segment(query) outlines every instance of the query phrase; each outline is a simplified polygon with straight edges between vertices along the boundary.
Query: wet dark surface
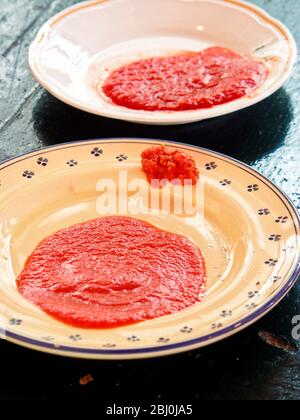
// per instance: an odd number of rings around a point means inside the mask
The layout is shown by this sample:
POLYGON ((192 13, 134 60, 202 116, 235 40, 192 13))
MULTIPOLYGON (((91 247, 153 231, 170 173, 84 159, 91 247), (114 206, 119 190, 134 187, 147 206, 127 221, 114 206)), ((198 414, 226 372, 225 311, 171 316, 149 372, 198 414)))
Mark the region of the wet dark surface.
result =
MULTIPOLYGON (((203 350, 157 360, 122 362, 80 361, 44 355, 1 341, 0 399, 96 399, 100 402, 99 415, 108 402, 121 403, 125 399, 132 404, 142 401, 149 403, 169 403, 175 400, 179 403, 192 404, 197 408, 197 401, 205 399, 296 399, 300 399, 300 342, 294 341, 291 335, 293 316, 300 314, 300 285, 297 285, 280 305, 262 320, 252 327, 232 338, 203 350), (264 342, 262 331, 282 337, 290 344, 283 348, 294 349, 292 354, 264 342), (86 386, 79 385, 79 379, 86 374, 92 374, 94 381, 86 386)), ((270 98, 255 107, 220 119, 179 127, 144 127, 96 117, 71 108, 53 98, 33 81, 27 66, 27 55, 28 47, 40 25, 50 16, 75 2, 71 0, 40 1, 36 0, 0 0, 0 161, 45 146, 73 140, 110 137, 143 137, 167 139, 201 145, 227 154, 250 164, 270 178, 290 196, 300 210, 300 61, 298 61, 294 75, 284 88, 270 98)), ((300 44, 300 11, 299 0, 257 0, 255 2, 286 23, 300 44)))

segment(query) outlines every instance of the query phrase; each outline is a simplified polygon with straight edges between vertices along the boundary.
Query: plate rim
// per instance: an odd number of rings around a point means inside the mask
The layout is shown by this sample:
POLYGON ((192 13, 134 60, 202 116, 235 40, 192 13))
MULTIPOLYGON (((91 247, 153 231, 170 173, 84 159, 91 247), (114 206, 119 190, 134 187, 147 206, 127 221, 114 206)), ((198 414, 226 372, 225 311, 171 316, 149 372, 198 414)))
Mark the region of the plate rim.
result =
POLYGON ((143 113, 128 109, 124 112, 123 116, 118 113, 118 106, 115 111, 104 109, 100 111, 93 107, 83 104, 78 100, 73 100, 59 91, 55 86, 51 85, 39 70, 38 49, 46 34, 53 26, 69 15, 85 8, 96 6, 111 2, 113 0, 87 0, 69 7, 56 14, 45 23, 41 27, 29 48, 28 56, 29 66, 35 80, 53 96, 64 103, 72 107, 97 116, 143 124, 174 125, 191 123, 201 121, 232 114, 252 106, 268 98, 282 87, 290 77, 296 61, 298 48, 294 37, 292 33, 284 23, 274 17, 264 9, 258 6, 243 0, 197 0, 202 1, 221 3, 227 3, 233 7, 239 7, 251 13, 257 14, 257 17, 264 20, 270 25, 274 27, 281 32, 288 42, 290 55, 280 78, 265 91, 243 103, 241 103, 234 109, 227 109, 233 102, 208 109, 188 111, 177 111, 174 113, 159 113, 143 111, 143 113))
POLYGON ((295 268, 287 277, 285 284, 260 307, 247 316, 243 317, 238 321, 208 335, 171 344, 161 345, 160 346, 131 349, 102 349, 66 346, 58 346, 53 343, 49 343, 18 334, 8 328, 5 328, 6 340, 21 346, 44 352, 66 357, 82 358, 87 359, 108 359, 112 360, 145 358, 166 356, 204 347, 229 337, 245 329, 256 322, 269 312, 282 301, 298 280, 300 275, 300 216, 296 208, 285 192, 284 192, 265 176, 247 164, 222 153, 198 146, 171 140, 134 138, 118 137, 120 138, 107 138, 75 141, 62 143, 45 147, 28 152, 6 160, 0 163, 0 172, 6 168, 25 160, 29 159, 46 151, 52 151, 80 146, 94 145, 101 143, 150 143, 164 143, 167 145, 182 146, 189 150, 193 149, 197 151, 218 157, 239 167, 264 182, 267 187, 273 191, 284 204, 292 217, 298 246, 295 251, 295 268))

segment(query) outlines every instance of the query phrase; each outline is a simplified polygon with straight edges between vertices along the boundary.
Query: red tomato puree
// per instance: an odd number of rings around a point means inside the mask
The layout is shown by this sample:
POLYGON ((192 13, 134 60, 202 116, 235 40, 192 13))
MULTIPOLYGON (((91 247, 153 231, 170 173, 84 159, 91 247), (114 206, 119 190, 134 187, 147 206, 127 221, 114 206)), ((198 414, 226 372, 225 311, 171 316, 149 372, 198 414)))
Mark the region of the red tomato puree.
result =
POLYGON ((199 171, 193 158, 185 153, 178 150, 170 149, 164 146, 156 146, 145 150, 142 154, 142 167, 149 182, 153 180, 167 180, 171 182, 178 179, 183 185, 185 180, 190 180, 195 185, 199 177, 199 171))
POLYGON ((133 218, 113 216, 101 218, 63 229, 44 240, 36 249, 28 260, 24 269, 17 281, 18 290, 25 298, 53 317, 65 323, 84 328, 108 328, 131 324, 175 313, 198 303, 203 295, 206 275, 205 264, 199 248, 187 238, 161 230, 145 222, 133 218))
POLYGON ((231 50, 219 47, 212 47, 196 53, 188 52, 166 57, 158 57, 141 60, 119 68, 112 72, 105 81, 102 87, 103 91, 115 104, 136 110, 155 111, 178 111, 204 109, 230 102, 251 94, 266 81, 268 73, 266 66, 261 62, 249 59, 231 50))

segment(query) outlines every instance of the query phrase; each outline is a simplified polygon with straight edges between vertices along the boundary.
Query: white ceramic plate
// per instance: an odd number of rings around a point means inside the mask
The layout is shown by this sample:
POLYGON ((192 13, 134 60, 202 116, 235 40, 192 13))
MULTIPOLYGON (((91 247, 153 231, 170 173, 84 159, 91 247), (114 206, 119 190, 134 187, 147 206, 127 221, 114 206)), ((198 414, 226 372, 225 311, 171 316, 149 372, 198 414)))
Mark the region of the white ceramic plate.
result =
POLYGON ((141 168, 141 152, 150 146, 163 143, 159 141, 121 139, 72 143, 56 146, 22 156, 0 165, 0 332, 6 332, 6 338, 14 343, 34 349, 59 355, 95 359, 127 359, 153 357, 172 354, 205 346, 225 338, 250 325, 272 309, 287 293, 299 277, 300 267, 299 219, 296 211, 286 197, 264 177, 245 165, 217 153, 187 145, 163 142, 168 146, 177 148, 190 154, 196 161, 201 173, 201 181, 204 186, 204 223, 197 217, 187 219, 174 214, 164 215, 135 216, 168 231, 185 235, 202 249, 206 262, 208 274, 206 296, 201 303, 176 314, 116 329, 103 330, 99 329, 89 330, 71 327, 55 320, 22 298, 16 287, 16 278, 21 271, 26 260, 41 240, 62 228, 101 216, 96 210, 96 204, 99 194, 95 188, 100 178, 118 179, 119 171, 127 170, 129 179, 145 178, 141 168))
POLYGON ((150 124, 177 124, 188 123, 228 114, 252 105, 266 98, 280 88, 291 73, 296 55, 296 44, 288 29, 280 22, 272 18, 260 8, 238 0, 99 0, 77 4, 54 17, 42 27, 30 48, 29 61, 34 76, 47 90, 59 99, 72 106, 97 115, 139 123, 150 124), (171 112, 160 112, 138 111, 114 105, 105 96, 101 96, 96 92, 95 85, 105 79, 109 72, 123 64, 142 58, 160 55, 165 55, 184 50, 197 51, 210 46, 221 46, 230 48, 247 56, 263 60, 271 70, 268 79, 252 96, 206 110, 171 112))

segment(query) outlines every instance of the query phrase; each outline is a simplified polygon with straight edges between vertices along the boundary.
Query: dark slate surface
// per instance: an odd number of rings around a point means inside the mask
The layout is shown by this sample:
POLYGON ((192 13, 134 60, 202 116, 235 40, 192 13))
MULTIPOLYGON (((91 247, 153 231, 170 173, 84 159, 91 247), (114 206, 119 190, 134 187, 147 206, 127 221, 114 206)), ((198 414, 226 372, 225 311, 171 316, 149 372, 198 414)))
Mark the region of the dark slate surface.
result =
MULTIPOLYGON (((96 399, 100 402, 99 415, 108 401, 119 403, 125 399, 133 403, 140 400, 150 403, 168 403, 172 401, 191 403, 198 407, 197 401, 205 399, 296 399, 300 399, 300 342, 294 342, 291 336, 292 318, 300 312, 300 286, 298 285, 272 313, 252 327, 232 338, 206 349, 163 359, 127 362, 101 362, 73 360, 49 356, 26 350, 2 341, 0 345, 1 362, 0 379, 0 399, 96 399), (294 352, 290 353, 267 344, 258 336, 263 330, 285 338, 294 352), (79 378, 87 374, 92 374, 95 380, 87 386, 79 385, 79 378)), ((300 210, 300 140, 300 60, 293 77, 285 87, 268 100, 250 109, 217 120, 180 127, 143 127, 92 116, 71 108, 57 101, 34 82, 27 67, 27 55, 28 47, 40 25, 53 14, 72 4, 74 0, 0 0, 0 161, 51 144, 80 139, 127 136, 159 138, 184 141, 220 151, 248 163, 269 177, 289 195, 300 210)), ((300 13, 299 0, 256 0, 255 2, 286 23, 300 43, 300 13)))

